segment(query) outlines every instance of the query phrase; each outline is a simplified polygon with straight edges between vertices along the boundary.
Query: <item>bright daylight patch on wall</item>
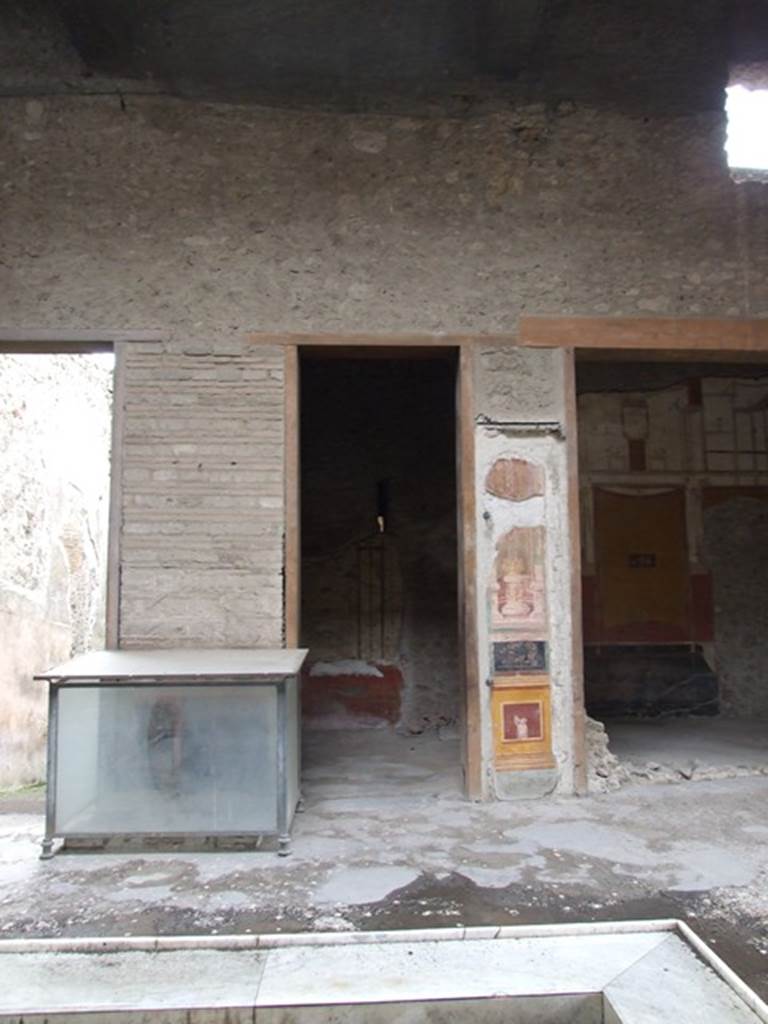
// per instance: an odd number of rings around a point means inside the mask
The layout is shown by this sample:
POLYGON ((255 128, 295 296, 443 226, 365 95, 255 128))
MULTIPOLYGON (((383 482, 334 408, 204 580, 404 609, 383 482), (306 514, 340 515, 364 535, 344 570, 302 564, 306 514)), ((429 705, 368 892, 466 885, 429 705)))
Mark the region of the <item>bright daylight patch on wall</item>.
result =
POLYGON ((736 173, 736 177, 768 180, 768 88, 749 88, 740 84, 729 87, 726 91, 726 110, 728 124, 726 146, 728 165, 736 173))

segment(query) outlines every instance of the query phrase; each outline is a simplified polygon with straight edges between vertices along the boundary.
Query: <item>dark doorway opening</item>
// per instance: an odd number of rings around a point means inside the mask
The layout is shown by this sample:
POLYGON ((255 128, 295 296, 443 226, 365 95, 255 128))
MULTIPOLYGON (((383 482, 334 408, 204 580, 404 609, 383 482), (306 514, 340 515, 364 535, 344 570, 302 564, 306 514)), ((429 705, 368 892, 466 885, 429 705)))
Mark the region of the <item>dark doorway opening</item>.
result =
POLYGON ((458 564, 456 458, 456 356, 454 350, 311 348, 300 351, 301 497, 301 645, 310 649, 302 687, 304 733, 333 734, 336 748, 342 734, 366 732, 368 743, 390 744, 394 737, 423 737, 441 762, 459 763, 460 674, 457 594, 458 564))

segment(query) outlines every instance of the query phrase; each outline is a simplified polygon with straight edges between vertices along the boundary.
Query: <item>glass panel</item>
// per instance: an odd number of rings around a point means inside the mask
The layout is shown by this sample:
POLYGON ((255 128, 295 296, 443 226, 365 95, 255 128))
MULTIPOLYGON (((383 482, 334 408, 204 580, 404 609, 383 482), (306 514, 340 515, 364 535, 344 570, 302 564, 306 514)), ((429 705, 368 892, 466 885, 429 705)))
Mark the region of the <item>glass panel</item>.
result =
POLYGON ((293 818, 299 796, 299 777, 300 773, 299 758, 299 717, 298 684, 297 679, 289 679, 286 683, 286 777, 287 789, 287 818, 289 825, 293 818))
POLYGON ((78 689, 60 693, 58 707, 59 719, 57 760, 61 766, 63 743, 66 762, 66 772, 57 773, 56 787, 57 797, 65 791, 67 804, 75 813, 92 805, 97 797, 99 778, 99 731, 101 694, 99 690, 78 689))
POLYGON ((204 834, 273 831, 277 828, 276 693, 272 686, 119 686, 83 688, 68 686, 60 688, 56 800, 56 831, 60 834, 115 833, 200 833, 204 834))

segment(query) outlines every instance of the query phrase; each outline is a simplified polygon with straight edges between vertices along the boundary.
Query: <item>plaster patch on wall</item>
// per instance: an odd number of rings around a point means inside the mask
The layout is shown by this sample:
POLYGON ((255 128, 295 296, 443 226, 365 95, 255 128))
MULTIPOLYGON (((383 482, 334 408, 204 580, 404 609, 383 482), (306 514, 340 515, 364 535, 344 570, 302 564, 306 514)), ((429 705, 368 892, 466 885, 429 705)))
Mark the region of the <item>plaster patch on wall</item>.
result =
POLYGON ((544 492, 544 484, 543 473, 540 467, 521 459, 498 459, 491 468, 486 478, 485 490, 496 497, 513 501, 524 501, 535 496, 542 496, 544 492))
POLYGON ((341 675, 382 677, 383 673, 375 665, 365 661, 352 659, 344 659, 331 662, 319 661, 312 665, 309 674, 313 677, 333 677, 341 675))
POLYGON ((496 523, 498 530, 511 529, 518 527, 534 527, 542 523, 544 519, 544 496, 533 497, 523 502, 513 503, 486 493, 483 497, 484 513, 496 523))

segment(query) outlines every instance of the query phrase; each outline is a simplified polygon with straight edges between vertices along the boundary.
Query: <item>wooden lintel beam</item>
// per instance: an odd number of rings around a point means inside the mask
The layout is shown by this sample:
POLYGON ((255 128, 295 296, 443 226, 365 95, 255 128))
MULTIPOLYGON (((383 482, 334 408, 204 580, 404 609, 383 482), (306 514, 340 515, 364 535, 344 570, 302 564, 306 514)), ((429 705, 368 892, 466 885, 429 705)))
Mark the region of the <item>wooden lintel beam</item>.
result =
POLYGON ((19 355, 36 354, 40 355, 59 354, 71 354, 75 355, 111 352, 114 348, 114 344, 110 342, 74 342, 70 343, 58 342, 0 342, 0 354, 19 355))
POLYGON ((374 346, 403 347, 459 347, 466 344, 513 345, 518 344, 515 334, 503 334, 415 333, 362 333, 358 332, 340 333, 309 332, 303 333, 276 333, 250 332, 245 335, 247 342, 260 345, 333 346, 360 347, 374 346))
POLYGON ((737 352, 753 352, 768 351, 768 319, 728 318, 674 318, 670 317, 646 318, 624 317, 549 317, 527 316, 520 319, 518 341, 520 346, 543 347, 564 347, 578 349, 679 350, 694 353, 698 351, 737 352))
POLYGON ((6 328, 0 326, 0 352, 81 352, 108 351, 115 343, 163 342, 168 334, 159 330, 125 330, 26 328, 6 328))

